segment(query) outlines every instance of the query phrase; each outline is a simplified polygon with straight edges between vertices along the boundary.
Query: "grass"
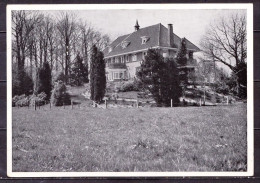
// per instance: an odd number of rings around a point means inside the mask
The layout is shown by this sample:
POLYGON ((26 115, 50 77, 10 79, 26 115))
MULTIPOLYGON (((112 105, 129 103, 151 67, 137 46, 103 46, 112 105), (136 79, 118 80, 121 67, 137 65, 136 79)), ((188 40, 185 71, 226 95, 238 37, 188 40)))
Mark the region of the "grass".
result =
POLYGON ((236 104, 238 105, 207 107, 187 107, 165 108, 130 108, 106 109, 93 108, 82 105, 81 108, 57 107, 50 109, 47 105, 36 111, 26 108, 13 108, 13 171, 27 171, 31 172, 46 171, 246 171, 247 167, 247 142, 246 133, 247 129, 246 110, 246 104, 236 104))

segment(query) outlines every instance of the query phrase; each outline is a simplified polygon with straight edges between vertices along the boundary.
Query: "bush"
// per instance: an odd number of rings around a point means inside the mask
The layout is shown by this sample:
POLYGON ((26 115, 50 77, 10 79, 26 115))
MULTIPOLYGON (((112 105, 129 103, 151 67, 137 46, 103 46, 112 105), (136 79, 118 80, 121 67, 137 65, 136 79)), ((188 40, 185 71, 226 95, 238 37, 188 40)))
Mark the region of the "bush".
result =
MULTIPOLYGON (((13 107, 17 106, 21 106, 22 107, 21 105, 26 106, 26 101, 27 97, 24 93, 23 95, 15 95, 12 100, 12 105, 13 107)), ((28 103, 27 107, 29 105, 28 103)))
POLYGON ((120 92, 136 91, 140 91, 139 90, 138 84, 136 80, 132 80, 130 81, 122 82, 115 86, 116 87, 115 89, 120 92))
POLYGON ((30 106, 34 106, 35 104, 36 101, 36 105, 41 106, 45 104, 47 100, 45 99, 47 99, 47 95, 43 92, 41 92, 41 93, 36 96, 37 95, 31 95, 30 98, 30 106))
POLYGON ((55 83, 56 82, 60 81, 65 82, 65 76, 63 72, 60 72, 56 77, 54 80, 54 85, 55 83))
POLYGON ((35 94, 31 95, 28 96, 24 94, 19 96, 17 95, 13 97, 12 101, 12 105, 13 107, 17 106, 21 107, 28 106, 34 106, 34 105, 36 101, 37 105, 41 105, 40 106, 45 104, 46 102, 47 95, 43 92, 41 93, 36 96, 35 94))
POLYGON ((67 92, 67 90, 65 84, 61 81, 57 81, 59 82, 56 82, 52 91, 51 99, 51 103, 55 106, 62 106, 63 104, 65 105, 69 105, 71 101, 70 100, 70 96, 67 92))
POLYGON ((34 85, 32 80, 30 76, 24 71, 17 71, 13 70, 12 73, 12 96, 19 95, 24 95, 22 94, 28 95, 33 93, 33 85, 34 85))

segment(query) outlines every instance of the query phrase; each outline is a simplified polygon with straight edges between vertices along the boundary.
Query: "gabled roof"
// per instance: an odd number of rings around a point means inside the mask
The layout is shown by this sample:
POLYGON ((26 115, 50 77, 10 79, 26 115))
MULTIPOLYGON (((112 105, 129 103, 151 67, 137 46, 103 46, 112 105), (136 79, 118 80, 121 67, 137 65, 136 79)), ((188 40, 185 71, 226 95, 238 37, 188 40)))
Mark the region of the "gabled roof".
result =
MULTIPOLYGON (((107 57, 118 55, 126 53, 133 52, 159 46, 164 47, 169 47, 168 42, 168 29, 160 23, 154 25, 143 28, 140 29, 130 34, 125 35, 119 37, 114 41, 108 47, 104 49, 104 56, 107 57), (141 43, 141 37, 143 37, 144 36, 148 36, 149 40, 144 44, 141 43), (124 41, 129 41, 130 43, 126 48, 122 48, 121 43, 124 41), (110 53, 109 51, 109 47, 112 47, 112 51, 110 53)), ((177 49, 180 44, 181 38, 177 36, 177 35, 173 33, 174 44, 171 48, 175 48, 177 49)), ((195 51, 199 51, 200 49, 188 40, 185 37, 187 48, 187 49, 191 49, 195 51)))

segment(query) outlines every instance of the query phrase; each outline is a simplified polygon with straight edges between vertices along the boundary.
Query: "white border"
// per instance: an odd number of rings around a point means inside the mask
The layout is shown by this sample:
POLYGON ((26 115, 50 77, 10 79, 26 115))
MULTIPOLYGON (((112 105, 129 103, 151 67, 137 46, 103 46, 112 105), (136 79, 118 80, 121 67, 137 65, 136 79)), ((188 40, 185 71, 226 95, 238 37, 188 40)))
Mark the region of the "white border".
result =
POLYGON ((7 149, 7 175, 11 177, 176 177, 191 176, 195 177, 216 176, 222 177, 225 176, 234 176, 238 177, 245 176, 253 176, 254 170, 254 156, 253 119, 254 113, 253 102, 253 4, 245 3, 240 3, 232 4, 227 4, 117 4, 116 6, 112 4, 92 4, 86 5, 78 4, 70 5, 72 4, 60 5, 53 4, 51 5, 7 5, 7 79, 7 149), (247 11, 247 88, 248 92, 247 109, 247 143, 248 147, 247 154, 247 172, 13 172, 12 169, 12 96, 12 79, 11 42, 11 11, 14 10, 96 10, 96 9, 100 10, 113 9, 246 9, 247 11))

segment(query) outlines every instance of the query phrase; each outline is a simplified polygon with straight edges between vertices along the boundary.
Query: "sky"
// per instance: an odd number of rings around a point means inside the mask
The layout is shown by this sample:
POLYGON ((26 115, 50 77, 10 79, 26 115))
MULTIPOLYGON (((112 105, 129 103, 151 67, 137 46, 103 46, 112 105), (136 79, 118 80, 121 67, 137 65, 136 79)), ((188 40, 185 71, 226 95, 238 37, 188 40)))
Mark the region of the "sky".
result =
MULTIPOLYGON (((241 10, 229 9, 163 9, 165 10, 159 9, 113 9, 102 9, 98 10, 86 10, 70 11, 75 14, 77 18, 87 22, 91 24, 95 29, 103 33, 108 35, 111 39, 111 41, 115 40, 118 36, 126 35, 134 31, 134 26, 137 19, 141 28, 160 23, 166 27, 169 23, 173 24, 173 32, 180 37, 185 37, 197 46, 200 47, 200 41, 202 37, 205 33, 208 26, 216 21, 223 16, 229 16, 234 13, 241 14, 245 14, 247 10, 239 9, 241 10)), ((57 11, 47 12, 54 15, 60 13, 57 11)), ((201 52, 196 54, 200 56, 201 52)))
MULTIPOLYGON (((98 30, 104 34, 108 34, 112 41, 118 37, 123 35, 128 34, 134 31, 134 26, 137 19, 141 28, 160 23, 162 23, 166 28, 169 23, 173 24, 173 32, 181 37, 185 37, 198 46, 201 38, 205 32, 209 24, 217 20, 221 16, 228 16, 229 14, 238 13, 238 14, 247 12, 244 10, 232 10, 222 9, 209 10, 189 9, 183 10, 177 9, 169 10, 143 9, 133 10, 135 9, 123 10, 118 9, 116 10, 86 10, 72 11, 76 16, 77 18, 87 22, 91 24, 94 28, 98 30)), ((48 11, 49 13, 54 14, 58 14, 58 11, 53 11, 52 13, 48 11)))
POLYGON ((137 19, 141 28, 160 23, 167 27, 169 23, 173 24, 173 32, 181 37, 185 37, 198 46, 201 38, 205 32, 207 28, 210 23, 215 21, 218 17, 222 16, 226 16, 233 13, 242 13, 246 10, 97 10, 89 10, 85 11, 74 11, 80 19, 85 20, 91 23, 95 28, 104 33, 109 35, 111 38, 113 40, 119 36, 130 33, 134 31, 134 26, 137 19))

